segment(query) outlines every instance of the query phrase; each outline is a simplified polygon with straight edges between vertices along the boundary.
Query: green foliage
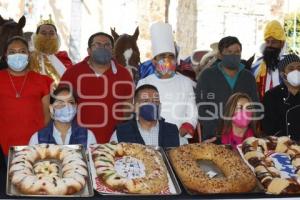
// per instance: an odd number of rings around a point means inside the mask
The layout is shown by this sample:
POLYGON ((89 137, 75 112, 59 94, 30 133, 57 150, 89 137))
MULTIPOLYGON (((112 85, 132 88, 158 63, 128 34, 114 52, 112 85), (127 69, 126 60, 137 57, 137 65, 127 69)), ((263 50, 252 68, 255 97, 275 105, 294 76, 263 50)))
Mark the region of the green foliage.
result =
POLYGON ((295 53, 299 55, 300 51, 300 13, 296 13, 296 21, 295 18, 295 13, 289 13, 291 14, 287 14, 284 19, 284 28, 286 35, 286 42, 288 46, 287 50, 288 50, 289 53, 295 53), (296 32, 294 31, 296 30, 296 32), (295 37, 294 35, 295 33, 295 37), (296 26, 296 29, 295 28, 296 26))

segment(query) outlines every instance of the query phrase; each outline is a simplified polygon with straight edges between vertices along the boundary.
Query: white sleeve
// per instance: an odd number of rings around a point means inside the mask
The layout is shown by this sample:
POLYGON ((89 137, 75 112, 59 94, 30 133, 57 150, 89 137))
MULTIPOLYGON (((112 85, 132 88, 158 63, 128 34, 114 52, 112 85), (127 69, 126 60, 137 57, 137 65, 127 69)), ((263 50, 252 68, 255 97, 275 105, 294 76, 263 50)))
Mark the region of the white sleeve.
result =
POLYGON ((181 137, 179 134, 179 141, 180 145, 188 144, 188 139, 185 137, 181 137))
POLYGON ((198 118, 198 112, 196 103, 195 94, 193 87, 193 85, 192 81, 188 81, 190 82, 187 82, 187 88, 186 88, 188 95, 186 101, 187 104, 186 105, 187 108, 185 114, 186 122, 190 123, 194 128, 195 129, 197 124, 198 118))
POLYGON ((142 78, 144 79, 140 79, 137 84, 136 88, 139 88, 141 86, 146 84, 146 83, 145 79, 147 78, 142 78))
POLYGON ((94 133, 90 130, 88 128, 88 132, 87 145, 88 146, 91 144, 97 144, 97 143, 94 133))
POLYGON ((115 141, 113 142, 118 142, 118 140, 117 135, 115 130, 110 139, 110 142, 115 141))
POLYGON ((30 146, 34 145, 39 144, 38 139, 38 132, 35 132, 31 137, 29 142, 29 146, 30 146))

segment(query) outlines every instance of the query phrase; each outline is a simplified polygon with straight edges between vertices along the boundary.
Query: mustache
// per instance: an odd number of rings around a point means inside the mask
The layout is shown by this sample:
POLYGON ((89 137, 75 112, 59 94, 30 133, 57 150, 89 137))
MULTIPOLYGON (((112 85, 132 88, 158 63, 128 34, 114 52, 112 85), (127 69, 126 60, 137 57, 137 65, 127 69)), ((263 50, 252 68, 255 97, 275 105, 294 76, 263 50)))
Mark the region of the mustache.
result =
POLYGON ((279 62, 279 57, 281 50, 281 48, 266 47, 263 52, 263 60, 265 61, 267 69, 271 69, 269 70, 275 71, 277 69, 277 65, 279 62))

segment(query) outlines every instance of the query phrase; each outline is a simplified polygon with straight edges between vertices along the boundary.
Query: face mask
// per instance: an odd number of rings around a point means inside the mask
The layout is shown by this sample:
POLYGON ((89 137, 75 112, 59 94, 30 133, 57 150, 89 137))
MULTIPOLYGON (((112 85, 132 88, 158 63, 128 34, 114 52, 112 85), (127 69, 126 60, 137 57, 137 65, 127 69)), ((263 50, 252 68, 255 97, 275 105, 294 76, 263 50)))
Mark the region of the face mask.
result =
POLYGON ((59 108, 59 109, 54 108, 53 115, 54 120, 55 120, 66 123, 67 122, 71 122, 75 116, 77 111, 75 106, 69 105, 64 106, 63 108, 59 108))
POLYGON ((296 87, 300 86, 300 71, 296 70, 292 70, 294 71, 288 73, 287 76, 287 80, 292 86, 296 87))
POLYGON ((92 58, 95 63, 100 65, 104 65, 110 63, 111 59, 112 59, 112 55, 111 51, 105 48, 98 48, 92 51, 92 58))
POLYGON ((222 62, 222 66, 227 68, 230 69, 238 69, 241 59, 241 56, 239 55, 224 55, 221 62, 222 62))
POLYGON ((45 36, 41 34, 38 34, 34 36, 34 46, 37 51, 47 54, 54 54, 58 51, 60 44, 59 38, 57 37, 52 37, 50 38, 45 36))
POLYGON ((7 63, 10 68, 14 71, 19 72, 23 71, 26 67, 28 63, 28 55, 26 54, 22 54, 18 53, 16 54, 8 55, 7 58, 7 63))
POLYGON ((237 127, 244 128, 248 127, 249 123, 250 125, 252 114, 253 113, 248 111, 242 110, 238 110, 240 111, 235 112, 234 117, 233 115, 232 121, 237 127))
POLYGON ((160 106, 156 104, 152 103, 146 103, 148 104, 143 104, 143 105, 139 107, 139 115, 144 119, 148 121, 154 121, 159 119, 160 115, 160 106))
POLYGON ((176 64, 174 60, 169 58, 164 58, 160 59, 157 63, 156 67, 156 71, 159 76, 169 75, 173 76, 175 73, 176 68, 176 64))

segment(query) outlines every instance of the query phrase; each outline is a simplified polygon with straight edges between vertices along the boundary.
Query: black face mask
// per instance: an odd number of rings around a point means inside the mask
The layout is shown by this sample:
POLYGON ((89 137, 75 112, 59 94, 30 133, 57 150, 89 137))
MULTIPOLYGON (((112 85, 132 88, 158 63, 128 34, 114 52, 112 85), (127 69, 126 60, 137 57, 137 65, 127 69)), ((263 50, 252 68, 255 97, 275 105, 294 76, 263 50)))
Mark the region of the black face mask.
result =
POLYGON ((222 61, 221 62, 222 66, 223 66, 229 69, 234 70, 238 69, 239 67, 239 65, 241 61, 241 56, 239 55, 223 55, 222 61))
POLYGON ((267 69, 269 69, 273 71, 275 71, 276 68, 277 70, 277 65, 279 61, 279 55, 281 51, 281 49, 280 48, 266 47, 264 50, 263 54, 263 58, 266 64, 267 69))

